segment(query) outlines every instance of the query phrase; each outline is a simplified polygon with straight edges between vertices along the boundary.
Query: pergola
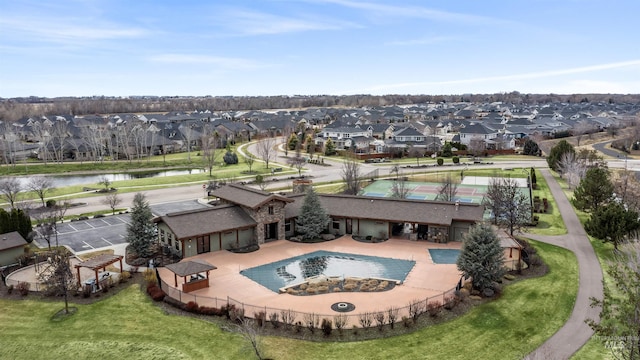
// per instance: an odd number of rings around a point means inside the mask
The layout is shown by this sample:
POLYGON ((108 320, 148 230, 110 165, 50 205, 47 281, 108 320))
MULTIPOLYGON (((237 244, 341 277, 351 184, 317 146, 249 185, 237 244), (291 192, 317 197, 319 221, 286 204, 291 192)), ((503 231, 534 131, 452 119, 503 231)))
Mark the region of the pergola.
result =
POLYGON ((122 272, 123 267, 122 263, 123 255, 101 254, 73 266, 77 269, 78 287, 82 286, 80 278, 80 268, 83 267, 88 268, 94 271, 96 281, 96 285, 98 288, 100 287, 98 273, 99 270, 105 271, 106 267, 119 261, 120 268, 120 272, 122 272))
POLYGON ((178 288, 178 276, 182 277, 184 281, 182 284, 182 289, 184 292, 188 292, 204 288, 209 286, 209 271, 217 269, 218 268, 202 260, 189 260, 177 263, 166 265, 167 269, 174 273, 174 287, 178 288), (206 274, 203 278, 200 274, 204 273, 206 274))

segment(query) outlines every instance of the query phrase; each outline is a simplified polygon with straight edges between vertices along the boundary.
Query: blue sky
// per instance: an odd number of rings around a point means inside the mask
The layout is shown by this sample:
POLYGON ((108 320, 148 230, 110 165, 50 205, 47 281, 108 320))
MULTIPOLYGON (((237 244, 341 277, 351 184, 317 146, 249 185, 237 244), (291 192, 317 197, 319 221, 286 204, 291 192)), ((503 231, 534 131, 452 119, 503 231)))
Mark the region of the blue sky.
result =
POLYGON ((226 95, 463 94, 519 91, 523 93, 640 93, 640 49, 637 25, 640 4, 638 0, 596 0, 412 1, 340 0, 190 1, 134 0, 18 1, 0 0, 0 97, 33 96, 226 95))

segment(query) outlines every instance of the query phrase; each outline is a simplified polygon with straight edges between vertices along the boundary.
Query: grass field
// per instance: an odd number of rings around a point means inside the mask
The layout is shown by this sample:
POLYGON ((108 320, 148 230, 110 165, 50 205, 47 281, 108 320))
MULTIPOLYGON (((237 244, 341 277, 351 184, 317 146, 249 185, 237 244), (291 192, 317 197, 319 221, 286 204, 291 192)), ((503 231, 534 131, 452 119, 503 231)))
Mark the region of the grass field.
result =
MULTIPOLYGON (((79 309, 76 314, 62 321, 53 321, 52 316, 63 307, 61 302, 25 300, 21 301, 0 300, 0 322, 3 326, 3 335, 0 339, 0 358, 22 359, 99 358, 174 359, 247 359, 252 358, 240 336, 222 331, 218 325, 189 317, 168 315, 151 303, 135 284, 118 294, 91 305, 74 305, 79 309)), ((517 282, 507 287, 499 299, 480 306, 455 320, 406 335, 376 340, 346 343, 332 342, 311 342, 275 337, 262 338, 265 355, 275 359, 460 359, 519 359, 537 347, 563 324, 571 312, 577 290, 577 266, 575 258, 570 252, 550 245, 534 243, 549 266, 550 272, 542 277, 517 282)))

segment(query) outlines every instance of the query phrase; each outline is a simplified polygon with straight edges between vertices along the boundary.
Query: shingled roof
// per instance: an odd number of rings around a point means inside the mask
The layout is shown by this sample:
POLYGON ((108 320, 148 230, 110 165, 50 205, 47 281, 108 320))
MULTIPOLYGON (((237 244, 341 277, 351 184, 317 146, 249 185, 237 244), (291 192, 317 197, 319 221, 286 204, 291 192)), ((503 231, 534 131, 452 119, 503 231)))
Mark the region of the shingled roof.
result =
POLYGON ((154 222, 164 222, 176 236, 178 240, 190 238, 200 235, 252 227, 258 224, 248 214, 239 207, 234 205, 223 205, 218 207, 171 213, 154 219, 154 222))
POLYGON ((244 206, 253 209, 255 209, 274 200, 285 202, 292 202, 293 200, 283 196, 274 194, 256 189, 234 184, 228 184, 211 192, 211 195, 219 198, 228 202, 244 206))
POLYGON ((28 244, 26 240, 16 231, 7 233, 0 234, 0 251, 3 250, 10 249, 23 246, 28 244))
MULTIPOLYGON (((407 222, 450 226, 453 221, 478 222, 483 218, 484 207, 477 204, 471 204, 447 202, 366 197, 362 196, 336 195, 319 194, 320 201, 326 212, 334 217, 342 217, 368 219, 397 222, 407 222)), ((291 197, 295 202, 287 205, 285 209, 285 218, 293 218, 298 216, 303 203, 304 195, 297 195, 291 197)))

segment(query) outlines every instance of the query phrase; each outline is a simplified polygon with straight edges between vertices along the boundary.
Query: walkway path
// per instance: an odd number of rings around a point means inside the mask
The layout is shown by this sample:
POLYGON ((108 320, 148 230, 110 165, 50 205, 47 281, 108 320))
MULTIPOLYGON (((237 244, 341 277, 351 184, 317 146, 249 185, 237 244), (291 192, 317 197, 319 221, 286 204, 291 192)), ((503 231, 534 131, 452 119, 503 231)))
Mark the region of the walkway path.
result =
POLYGON ((548 359, 550 354, 555 359, 567 359, 583 346, 594 333, 585 322, 586 319, 598 319, 600 309, 590 307, 590 297, 603 298, 603 288, 602 284, 603 276, 599 261, 575 212, 560 186, 547 169, 540 169, 549 187, 568 230, 567 235, 553 236, 544 236, 529 234, 520 234, 525 237, 559 246, 572 251, 576 255, 579 271, 579 288, 572 314, 563 327, 537 349, 528 356, 532 359, 548 359))

